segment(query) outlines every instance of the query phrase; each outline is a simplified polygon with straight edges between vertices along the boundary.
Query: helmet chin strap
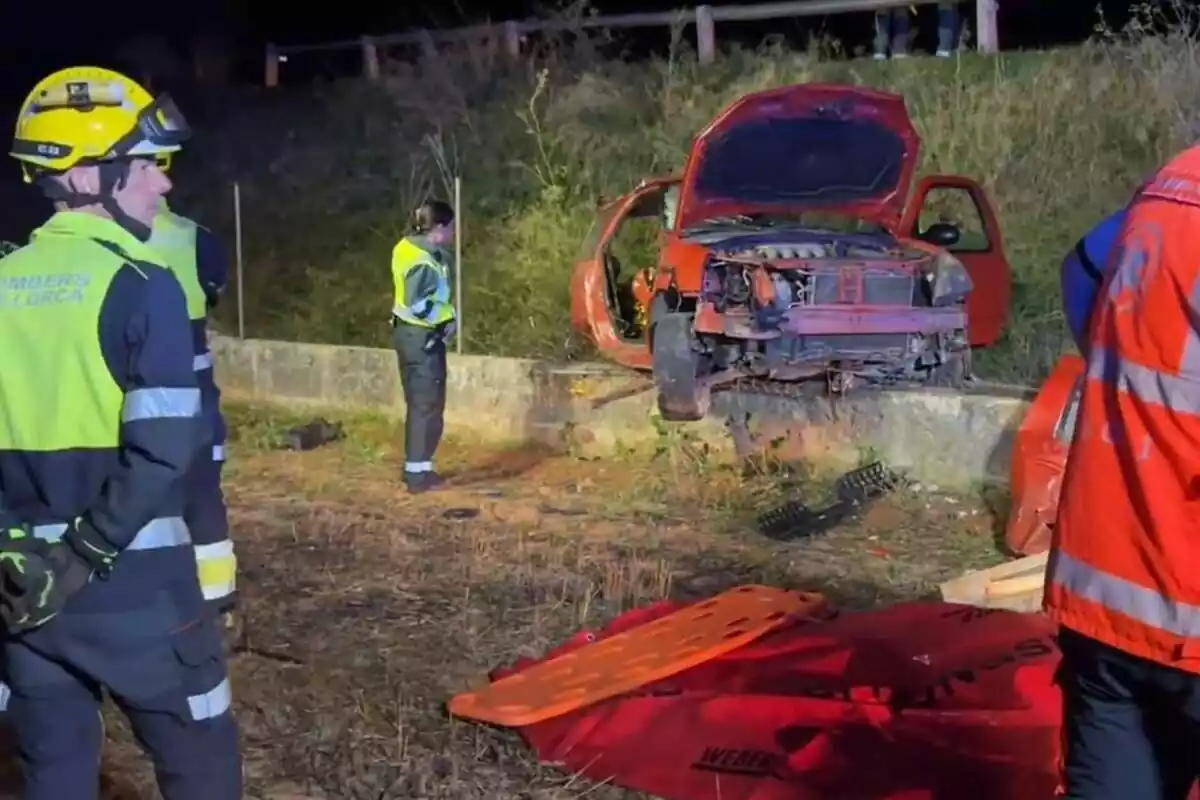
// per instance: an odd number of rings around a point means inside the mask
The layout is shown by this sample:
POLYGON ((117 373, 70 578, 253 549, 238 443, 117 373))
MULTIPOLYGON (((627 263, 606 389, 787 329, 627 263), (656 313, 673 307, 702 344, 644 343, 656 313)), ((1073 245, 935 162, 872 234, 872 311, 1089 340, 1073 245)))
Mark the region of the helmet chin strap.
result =
POLYGON ((37 183, 47 198, 56 203, 63 203, 67 208, 74 209, 95 205, 99 205, 116 222, 141 241, 148 241, 151 235, 151 228, 143 223, 134 219, 122 210, 116 200, 115 193, 124 187, 129 176, 130 162, 126 160, 101 161, 97 165, 99 173, 99 192, 95 194, 81 192, 66 183, 47 177, 37 183))

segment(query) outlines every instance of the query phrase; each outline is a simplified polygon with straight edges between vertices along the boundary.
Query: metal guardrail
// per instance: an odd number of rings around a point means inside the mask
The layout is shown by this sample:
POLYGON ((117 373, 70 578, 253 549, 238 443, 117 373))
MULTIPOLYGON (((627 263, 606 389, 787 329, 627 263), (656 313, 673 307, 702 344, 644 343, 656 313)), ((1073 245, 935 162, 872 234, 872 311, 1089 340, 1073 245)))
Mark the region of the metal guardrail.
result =
MULTIPOLYGON (((326 42, 283 46, 267 44, 265 64, 265 84, 269 87, 278 86, 279 66, 291 54, 359 48, 362 53, 364 74, 371 79, 379 79, 379 46, 418 45, 427 52, 435 52, 438 44, 470 42, 503 42, 505 51, 514 57, 520 55, 522 38, 528 33, 597 28, 636 28, 695 24, 698 55, 701 64, 715 61, 715 23, 818 16, 935 4, 941 0, 792 0, 751 5, 721 6, 701 5, 691 9, 661 12, 644 12, 565 19, 527 19, 433 31, 420 30, 326 42)), ((999 50, 996 23, 997 0, 976 0, 976 37, 979 52, 994 53, 999 50)))

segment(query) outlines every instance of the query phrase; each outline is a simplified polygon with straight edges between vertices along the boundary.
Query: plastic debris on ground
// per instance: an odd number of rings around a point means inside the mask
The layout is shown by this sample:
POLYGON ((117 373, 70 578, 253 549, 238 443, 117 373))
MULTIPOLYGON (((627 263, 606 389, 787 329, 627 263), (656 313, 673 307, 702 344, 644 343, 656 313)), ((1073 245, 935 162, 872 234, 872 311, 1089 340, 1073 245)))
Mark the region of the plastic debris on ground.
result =
POLYGON ((332 423, 323 418, 319 418, 308 424, 291 428, 285 433, 280 443, 281 448, 296 451, 308 451, 343 439, 345 435, 342 423, 332 423))
POLYGON ((814 509, 799 501, 792 501, 763 514, 758 518, 758 529, 766 537, 780 541, 790 541, 822 534, 855 517, 870 503, 897 488, 902 482, 902 477, 884 467, 881 462, 874 462, 844 474, 835 482, 835 501, 821 509, 814 509))

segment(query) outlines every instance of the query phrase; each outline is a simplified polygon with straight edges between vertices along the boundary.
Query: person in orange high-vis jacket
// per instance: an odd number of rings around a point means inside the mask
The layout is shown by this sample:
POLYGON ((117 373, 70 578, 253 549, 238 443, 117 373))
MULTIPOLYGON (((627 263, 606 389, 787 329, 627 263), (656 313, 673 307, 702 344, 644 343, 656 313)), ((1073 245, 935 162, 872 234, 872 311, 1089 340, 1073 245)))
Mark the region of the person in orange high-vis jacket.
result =
POLYGON ((1200 145, 1179 154, 1138 190, 1109 256, 1111 263, 1091 320, 1087 373, 1078 421, 1067 464, 1047 574, 1044 609, 1060 627, 1064 705, 1063 792, 1076 800, 1184 800, 1200 769, 1200 145))

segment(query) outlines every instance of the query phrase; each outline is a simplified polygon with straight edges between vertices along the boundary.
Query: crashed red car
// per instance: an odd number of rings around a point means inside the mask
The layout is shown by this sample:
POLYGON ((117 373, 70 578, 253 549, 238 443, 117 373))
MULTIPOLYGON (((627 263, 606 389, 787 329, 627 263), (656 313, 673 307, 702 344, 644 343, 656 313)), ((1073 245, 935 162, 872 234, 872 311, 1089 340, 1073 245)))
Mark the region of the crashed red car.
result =
POLYGON ((958 385, 971 377, 970 349, 995 343, 1007 320, 1012 280, 992 206, 978 182, 962 177, 932 174, 913 186, 921 144, 901 96, 865 88, 827 84, 802 84, 746 95, 729 106, 695 138, 683 175, 645 181, 630 193, 602 206, 572 279, 572 324, 606 357, 627 367, 653 371, 663 418, 694 421, 706 415, 713 388, 765 380, 775 387, 822 386, 842 392, 856 385, 958 385), (620 236, 640 220, 653 228, 627 265, 618 255, 620 236), (946 195, 960 198, 957 209, 944 202, 946 195))

